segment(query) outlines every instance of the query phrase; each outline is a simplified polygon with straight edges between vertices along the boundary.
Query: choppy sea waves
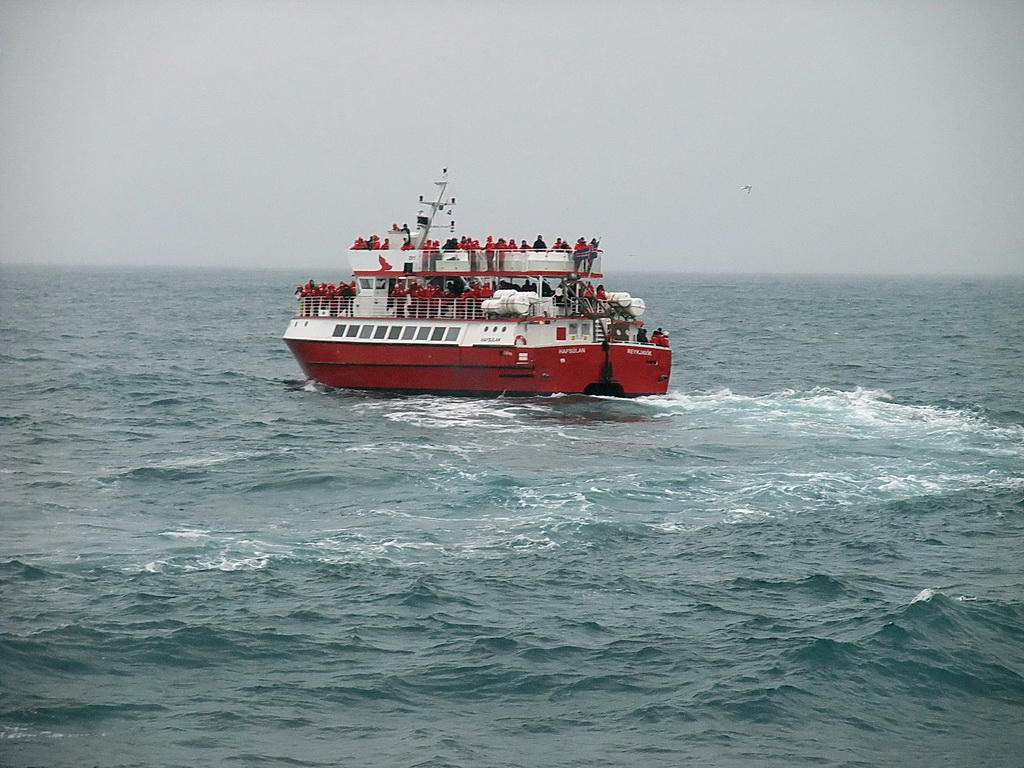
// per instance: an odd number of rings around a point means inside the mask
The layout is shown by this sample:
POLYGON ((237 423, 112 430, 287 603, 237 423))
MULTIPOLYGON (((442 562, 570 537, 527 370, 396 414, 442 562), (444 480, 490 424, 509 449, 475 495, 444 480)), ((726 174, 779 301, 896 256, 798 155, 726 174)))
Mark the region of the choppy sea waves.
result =
POLYGON ((25 306, 38 272, 4 272, 3 443, 0 582, 0 764, 15 766, 375 765, 384 766, 934 766, 1019 766, 1024 749, 1024 572, 1024 443, 1021 284, 914 282, 836 286, 812 280, 680 278, 674 287, 637 275, 626 288, 649 298, 655 322, 671 332, 677 359, 670 394, 633 400, 581 397, 472 399, 342 392, 303 382, 281 341, 292 275, 230 276, 246 295, 223 307, 203 273, 82 273, 66 284, 81 301, 76 318, 30 316, 25 306))

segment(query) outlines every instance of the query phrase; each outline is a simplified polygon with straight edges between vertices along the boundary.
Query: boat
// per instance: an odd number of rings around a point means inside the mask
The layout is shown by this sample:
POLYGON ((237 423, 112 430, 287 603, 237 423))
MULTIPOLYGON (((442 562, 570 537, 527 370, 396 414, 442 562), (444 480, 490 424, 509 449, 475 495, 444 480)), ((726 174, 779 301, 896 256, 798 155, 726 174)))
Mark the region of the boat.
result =
POLYGON ((671 373, 671 349, 660 329, 648 339, 641 317, 647 307, 643 299, 622 291, 604 291, 599 240, 547 244, 540 236, 533 244, 489 238, 485 244, 467 237, 455 239, 454 197, 447 197, 448 175, 445 168, 434 201, 421 197, 415 227, 393 224, 384 237, 358 238, 349 253, 354 280, 337 286, 312 281, 296 289, 297 309, 283 337, 307 378, 324 386, 348 389, 472 396, 573 394, 630 397, 666 393, 671 373), (443 229, 450 235, 443 245, 435 233, 443 229))

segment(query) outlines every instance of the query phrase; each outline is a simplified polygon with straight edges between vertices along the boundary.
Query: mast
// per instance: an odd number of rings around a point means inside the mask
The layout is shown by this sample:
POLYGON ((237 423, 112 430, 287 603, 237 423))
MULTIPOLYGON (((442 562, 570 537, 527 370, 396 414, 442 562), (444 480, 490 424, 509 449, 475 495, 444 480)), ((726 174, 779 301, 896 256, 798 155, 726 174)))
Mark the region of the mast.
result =
MULTIPOLYGON (((437 200, 432 202, 424 200, 424 196, 420 196, 419 202, 428 208, 430 212, 419 211, 416 218, 417 225, 415 234, 412 238, 413 246, 417 249, 421 249, 429 236, 430 231, 434 226, 434 219, 441 209, 448 209, 446 215, 451 216, 451 207, 455 205, 455 199, 445 200, 444 195, 448 182, 448 170, 444 167, 441 179, 433 183, 438 187, 437 200)), ((455 220, 451 220, 449 225, 454 233, 455 220)))

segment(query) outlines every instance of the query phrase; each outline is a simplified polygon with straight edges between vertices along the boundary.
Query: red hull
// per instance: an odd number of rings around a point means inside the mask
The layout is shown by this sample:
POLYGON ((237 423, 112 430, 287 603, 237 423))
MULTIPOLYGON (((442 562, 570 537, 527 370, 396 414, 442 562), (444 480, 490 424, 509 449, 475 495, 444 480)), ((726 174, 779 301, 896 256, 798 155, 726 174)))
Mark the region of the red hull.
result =
POLYGON ((566 344, 548 347, 495 347, 440 345, 369 344, 337 341, 285 339, 308 378, 328 386, 355 389, 478 395, 503 394, 537 395, 559 393, 606 394, 626 397, 666 393, 671 365, 671 349, 664 347, 630 344, 610 344, 606 355, 601 344, 566 344))

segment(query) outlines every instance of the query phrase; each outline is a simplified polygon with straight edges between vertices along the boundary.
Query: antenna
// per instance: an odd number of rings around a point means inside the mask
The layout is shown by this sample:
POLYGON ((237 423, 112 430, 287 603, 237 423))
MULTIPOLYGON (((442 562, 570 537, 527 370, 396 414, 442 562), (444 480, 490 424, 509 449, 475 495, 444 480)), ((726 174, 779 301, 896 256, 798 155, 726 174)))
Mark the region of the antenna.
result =
MULTIPOLYGON (((419 201, 429 208, 429 212, 424 215, 422 211, 417 217, 417 232, 411 239, 417 249, 421 248, 428 237, 431 230, 434 226, 434 219, 439 211, 445 213, 444 209, 448 209, 446 215, 451 216, 451 206, 455 206, 455 197, 445 201, 444 195, 448 182, 448 168, 442 168, 442 178, 433 182, 439 188, 436 201, 431 202, 425 200, 423 195, 419 195, 419 201)), ((455 223, 453 219, 450 223, 451 232, 455 231, 455 223)))

